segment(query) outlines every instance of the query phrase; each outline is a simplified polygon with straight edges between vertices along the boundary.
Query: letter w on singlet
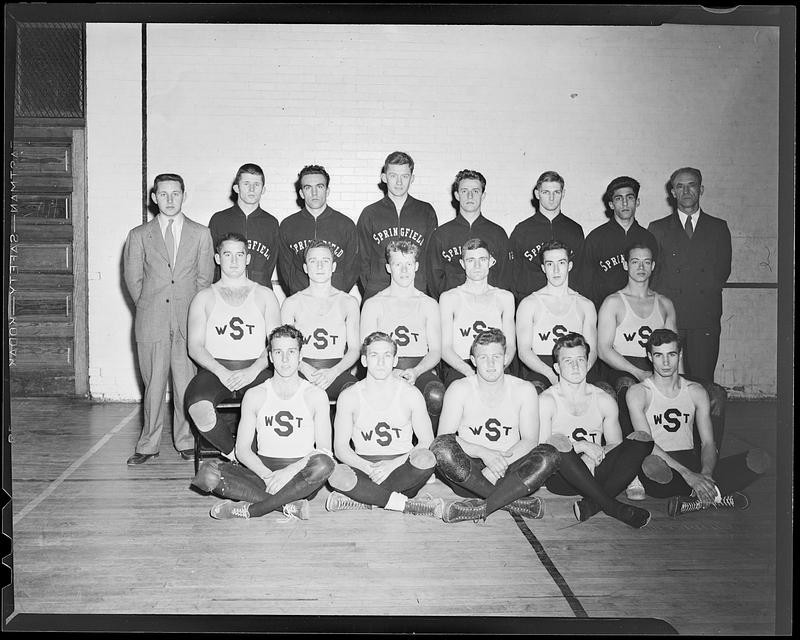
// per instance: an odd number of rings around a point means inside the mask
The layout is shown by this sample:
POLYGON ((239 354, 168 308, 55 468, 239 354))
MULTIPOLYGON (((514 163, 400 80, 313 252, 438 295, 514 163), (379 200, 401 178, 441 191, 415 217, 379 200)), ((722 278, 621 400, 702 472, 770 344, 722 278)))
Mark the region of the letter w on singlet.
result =
POLYGON ((623 332, 624 339, 628 342, 632 342, 634 338, 638 335, 634 332, 635 333, 627 333, 623 332))

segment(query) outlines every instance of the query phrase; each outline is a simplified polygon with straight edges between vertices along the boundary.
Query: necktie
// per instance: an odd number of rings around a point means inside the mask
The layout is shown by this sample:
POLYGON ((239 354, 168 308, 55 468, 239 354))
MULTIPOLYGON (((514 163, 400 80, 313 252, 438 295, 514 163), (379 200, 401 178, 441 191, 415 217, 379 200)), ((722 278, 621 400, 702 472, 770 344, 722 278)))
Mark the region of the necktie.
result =
POLYGON ((174 221, 170 220, 168 223, 168 226, 165 233, 165 243, 167 248, 170 266, 171 269, 174 269, 174 263, 175 243, 174 236, 172 230, 173 225, 174 221))
POLYGON ((685 230, 690 240, 693 234, 693 228, 692 219, 691 215, 688 215, 686 221, 685 226, 685 230))

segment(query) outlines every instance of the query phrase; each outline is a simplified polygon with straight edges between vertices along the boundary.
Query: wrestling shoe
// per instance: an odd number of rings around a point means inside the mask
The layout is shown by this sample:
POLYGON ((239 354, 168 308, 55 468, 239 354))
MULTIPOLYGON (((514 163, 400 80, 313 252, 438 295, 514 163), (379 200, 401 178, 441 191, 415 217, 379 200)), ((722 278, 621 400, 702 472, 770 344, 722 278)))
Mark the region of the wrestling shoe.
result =
POLYGON ((225 500, 216 504, 211 508, 209 513, 212 518, 217 519, 229 519, 238 518, 249 519, 250 515, 248 509, 251 504, 250 502, 236 502, 229 500, 225 500))
POLYGON ((443 498, 435 498, 429 494, 414 498, 410 498, 406 501, 403 513, 433 517, 442 520, 445 502, 443 498))
POLYGON ((444 502, 443 514, 442 517, 443 521, 449 523, 470 520, 476 522, 485 519, 486 506, 485 499, 469 498, 460 500, 452 499, 444 502))
POLYGON ((670 517, 676 517, 683 514, 703 510, 707 508, 725 508, 743 510, 748 508, 750 504, 750 500, 746 494, 739 492, 735 492, 720 498, 716 503, 704 507, 702 503, 698 498, 682 496, 674 496, 670 498, 667 504, 667 512, 670 517))
POLYGON ((301 499, 285 504, 282 509, 283 518, 279 519, 278 523, 285 523, 295 519, 304 520, 308 520, 310 515, 310 509, 308 499, 301 499))
POLYGON ((579 522, 584 522, 600 511, 600 506, 587 498, 576 501, 573 505, 573 511, 576 518, 579 522))
POLYGON ((526 518, 535 519, 539 519, 543 518, 544 512, 544 502, 539 496, 529 496, 517 499, 502 508, 512 514, 516 514, 526 518))
POLYGON ((641 501, 646 499, 646 492, 641 482, 638 477, 635 477, 628 486, 626 490, 626 496, 629 500, 636 501, 641 501))
POLYGON ((644 509, 621 503, 620 504, 622 505, 617 514, 613 516, 617 519, 634 528, 642 528, 648 524, 651 518, 650 512, 644 509))
POLYGON ((360 510, 363 509, 371 510, 373 505, 362 503, 352 499, 344 495, 334 491, 328 497, 325 504, 326 511, 360 510))

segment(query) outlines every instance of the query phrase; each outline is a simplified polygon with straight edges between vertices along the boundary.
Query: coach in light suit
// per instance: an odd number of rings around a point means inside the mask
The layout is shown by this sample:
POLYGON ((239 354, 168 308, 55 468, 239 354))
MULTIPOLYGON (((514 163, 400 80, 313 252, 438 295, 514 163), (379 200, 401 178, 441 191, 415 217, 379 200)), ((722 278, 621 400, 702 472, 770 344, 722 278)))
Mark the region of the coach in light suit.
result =
POLYGON ((648 228, 658 242, 658 262, 651 287, 672 300, 675 306, 679 333, 684 345, 684 365, 687 375, 710 382, 713 378, 718 357, 720 336, 720 320, 722 312, 722 290, 731 272, 732 249, 730 232, 727 223, 722 219, 711 216, 700 209, 700 197, 703 193, 702 174, 697 168, 685 167, 675 171, 670 178, 670 190, 678 209, 674 213, 651 223, 648 228))
POLYGON ((173 426, 174 445, 184 460, 193 460, 193 438, 184 410, 184 391, 196 371, 187 351, 187 321, 189 305, 195 294, 211 284, 214 270, 213 245, 209 229, 187 218, 182 212, 182 205, 186 195, 182 178, 176 174, 161 174, 155 177, 152 197, 160 212, 153 220, 129 231, 124 250, 124 277, 127 288, 135 303, 135 334, 140 371, 145 385, 143 430, 133 454, 127 461, 128 466, 140 464, 158 455, 165 415, 164 400, 168 379, 171 372, 174 409, 173 426))

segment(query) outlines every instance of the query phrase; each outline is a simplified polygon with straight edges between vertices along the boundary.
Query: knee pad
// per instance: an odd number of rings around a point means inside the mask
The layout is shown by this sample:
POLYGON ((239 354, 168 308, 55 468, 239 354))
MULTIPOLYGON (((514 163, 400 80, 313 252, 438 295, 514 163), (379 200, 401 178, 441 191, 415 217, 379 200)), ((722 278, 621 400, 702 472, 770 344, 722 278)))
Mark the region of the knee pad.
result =
POLYGON ((303 479, 310 484, 320 484, 326 481, 332 473, 335 467, 335 463, 329 456, 322 454, 313 454, 308 460, 305 466, 301 472, 303 479))
POLYGON ((455 434, 449 434, 436 437, 429 448, 436 458, 436 465, 447 479, 457 483, 464 482, 469 475, 471 467, 470 459, 457 443, 455 434))
POLYGON ((353 489, 357 482, 357 477, 352 468, 344 464, 336 464, 333 471, 329 477, 328 482, 331 487, 339 491, 349 491, 353 489))
POLYGON ((656 455, 649 455, 642 461, 642 471, 646 477, 655 482, 661 484, 666 484, 672 480, 673 476, 673 471, 661 457, 656 455))
POLYGON ((213 404, 207 400, 200 400, 188 407, 188 412, 194 423, 200 431, 205 432, 209 431, 215 426, 217 418, 216 412, 213 404))
POLYGON ((547 444, 551 445, 553 447, 557 450, 562 453, 567 453, 573 450, 572 445, 568 437, 560 434, 552 434, 547 444))
POLYGON ((220 481, 221 477, 218 460, 205 460, 199 467, 197 473, 191 483, 193 485, 202 491, 211 492, 217 487, 220 481))
POLYGON ((757 448, 748 451, 746 458, 746 464, 749 469, 755 473, 762 474, 766 472, 771 467, 771 458, 768 453, 761 449, 757 448))
POLYGON ((546 384, 539 380, 535 380, 531 382, 536 389, 537 395, 541 395, 543 391, 547 389, 546 384))
POLYGON ((616 393, 610 384, 604 381, 598 381, 592 384, 596 387, 600 389, 608 394, 616 401, 617 397, 616 393))
POLYGON ((622 376, 616 381, 615 386, 615 390, 617 395, 626 390, 632 385, 637 383, 637 380, 630 376, 622 376))
POLYGON ((409 453, 409 457, 408 459, 411 465, 418 469, 430 469, 436 466, 437 461, 435 455, 429 449, 421 448, 415 448, 409 453))
POLYGON ((555 447, 549 444, 543 444, 536 447, 527 454, 519 466, 517 472, 520 478, 528 488, 534 490, 540 487, 548 477, 554 473, 558 468, 560 460, 560 453, 555 447))
POLYGON ((432 416, 439 416, 441 413, 445 389, 444 384, 438 380, 434 380, 427 383, 423 390, 423 395, 428 413, 432 416))

